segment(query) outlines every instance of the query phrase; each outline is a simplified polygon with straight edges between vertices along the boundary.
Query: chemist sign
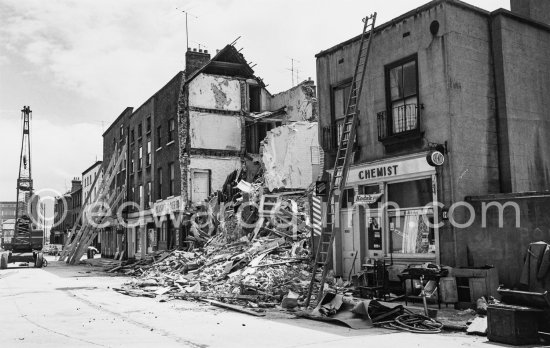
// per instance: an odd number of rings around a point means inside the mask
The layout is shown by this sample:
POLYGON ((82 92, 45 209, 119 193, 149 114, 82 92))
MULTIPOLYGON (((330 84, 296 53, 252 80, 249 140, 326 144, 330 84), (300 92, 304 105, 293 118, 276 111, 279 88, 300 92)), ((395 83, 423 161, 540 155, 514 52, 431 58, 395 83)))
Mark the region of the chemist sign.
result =
POLYGON ((372 164, 361 166, 354 166, 349 169, 347 183, 356 183, 361 184, 387 181, 399 178, 405 178, 409 176, 421 174, 431 174, 435 172, 435 169, 427 161, 425 156, 422 157, 405 159, 398 161, 394 161, 380 162, 376 164, 372 164))

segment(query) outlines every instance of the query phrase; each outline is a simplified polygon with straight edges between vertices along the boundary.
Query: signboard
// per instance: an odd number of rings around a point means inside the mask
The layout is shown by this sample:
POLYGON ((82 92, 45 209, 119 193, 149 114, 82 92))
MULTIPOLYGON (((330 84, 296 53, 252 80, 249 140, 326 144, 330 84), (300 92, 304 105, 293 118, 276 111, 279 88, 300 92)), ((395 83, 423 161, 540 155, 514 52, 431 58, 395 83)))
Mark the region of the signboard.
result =
POLYGON ((359 203, 372 204, 378 201, 383 194, 382 193, 378 193, 376 194, 358 194, 355 199, 356 203, 359 203))
POLYGON ((171 214, 171 213, 183 211, 185 207, 182 196, 178 196, 160 201, 155 203, 153 208, 155 213, 157 216, 171 214))
POLYGON ((435 150, 429 153, 426 157, 428 164, 435 167, 443 165, 445 158, 442 152, 435 150))
POLYGON ((327 196, 328 192, 328 185, 329 185, 327 181, 316 181, 315 190, 315 194, 318 196, 324 197, 327 196))
POLYGON ((399 178, 414 174, 433 174, 435 171, 434 167, 430 166, 427 161, 425 156, 422 157, 405 159, 399 161, 395 161, 379 162, 381 163, 362 166, 354 166, 349 169, 347 182, 348 184, 357 183, 361 184, 385 181, 399 178))

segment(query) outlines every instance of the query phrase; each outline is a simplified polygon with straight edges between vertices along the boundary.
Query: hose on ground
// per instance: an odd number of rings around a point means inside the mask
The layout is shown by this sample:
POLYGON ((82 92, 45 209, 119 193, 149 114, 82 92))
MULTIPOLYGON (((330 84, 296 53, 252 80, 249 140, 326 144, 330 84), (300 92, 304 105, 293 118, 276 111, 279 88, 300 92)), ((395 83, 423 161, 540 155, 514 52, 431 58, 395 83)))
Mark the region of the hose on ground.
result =
POLYGON ((409 313, 407 314, 403 314, 390 321, 375 323, 383 327, 398 330, 406 331, 416 333, 423 333, 427 334, 440 333, 443 326, 442 323, 432 318, 419 314, 409 313))

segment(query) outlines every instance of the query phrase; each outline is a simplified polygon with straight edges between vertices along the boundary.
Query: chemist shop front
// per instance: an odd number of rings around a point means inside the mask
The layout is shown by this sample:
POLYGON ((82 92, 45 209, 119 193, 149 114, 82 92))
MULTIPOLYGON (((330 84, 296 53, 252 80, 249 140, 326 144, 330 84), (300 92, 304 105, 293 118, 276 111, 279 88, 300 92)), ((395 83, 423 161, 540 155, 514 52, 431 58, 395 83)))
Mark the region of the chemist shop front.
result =
POLYGON ((342 206, 337 208, 341 233, 336 235, 334 259, 336 274, 341 275, 346 279, 349 274, 357 274, 365 264, 370 264, 376 259, 385 259, 387 265, 433 262, 439 262, 437 218, 429 204, 437 201, 437 180, 436 169, 427 162, 425 152, 414 156, 398 157, 386 160, 351 166, 348 173, 346 188, 343 192, 342 206))

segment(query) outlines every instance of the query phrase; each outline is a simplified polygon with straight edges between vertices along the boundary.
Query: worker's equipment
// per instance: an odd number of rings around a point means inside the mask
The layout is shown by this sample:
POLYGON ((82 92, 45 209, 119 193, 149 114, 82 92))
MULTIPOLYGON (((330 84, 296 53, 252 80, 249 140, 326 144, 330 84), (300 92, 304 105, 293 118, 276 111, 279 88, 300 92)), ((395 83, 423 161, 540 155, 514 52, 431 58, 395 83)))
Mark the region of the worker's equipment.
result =
POLYGON ((351 159, 354 149, 359 110, 358 107, 362 91, 372 39, 376 17, 375 13, 363 19, 364 24, 359 47, 358 56, 347 102, 341 133, 337 135, 338 145, 334 167, 328 192, 327 207, 325 215, 326 227, 321 235, 315 256, 312 275, 305 303, 306 307, 309 307, 316 277, 316 273, 319 266, 323 267, 319 290, 316 299, 322 298, 323 289, 326 277, 331 264, 334 237, 339 229, 335 215, 337 210, 336 205, 341 206, 342 200, 342 193, 346 184, 348 170, 351 163, 351 159))
POLYGON ((42 267, 44 262, 42 250, 44 238, 44 231, 38 229, 34 222, 37 221, 36 197, 34 197, 32 174, 30 131, 30 121, 32 112, 29 106, 24 106, 22 110, 22 138, 20 156, 19 172, 17 182, 16 216, 15 220, 13 237, 9 239, 4 238, 3 248, 5 251, 0 254, 0 269, 7 268, 7 263, 22 262, 34 262, 35 267, 42 267))

